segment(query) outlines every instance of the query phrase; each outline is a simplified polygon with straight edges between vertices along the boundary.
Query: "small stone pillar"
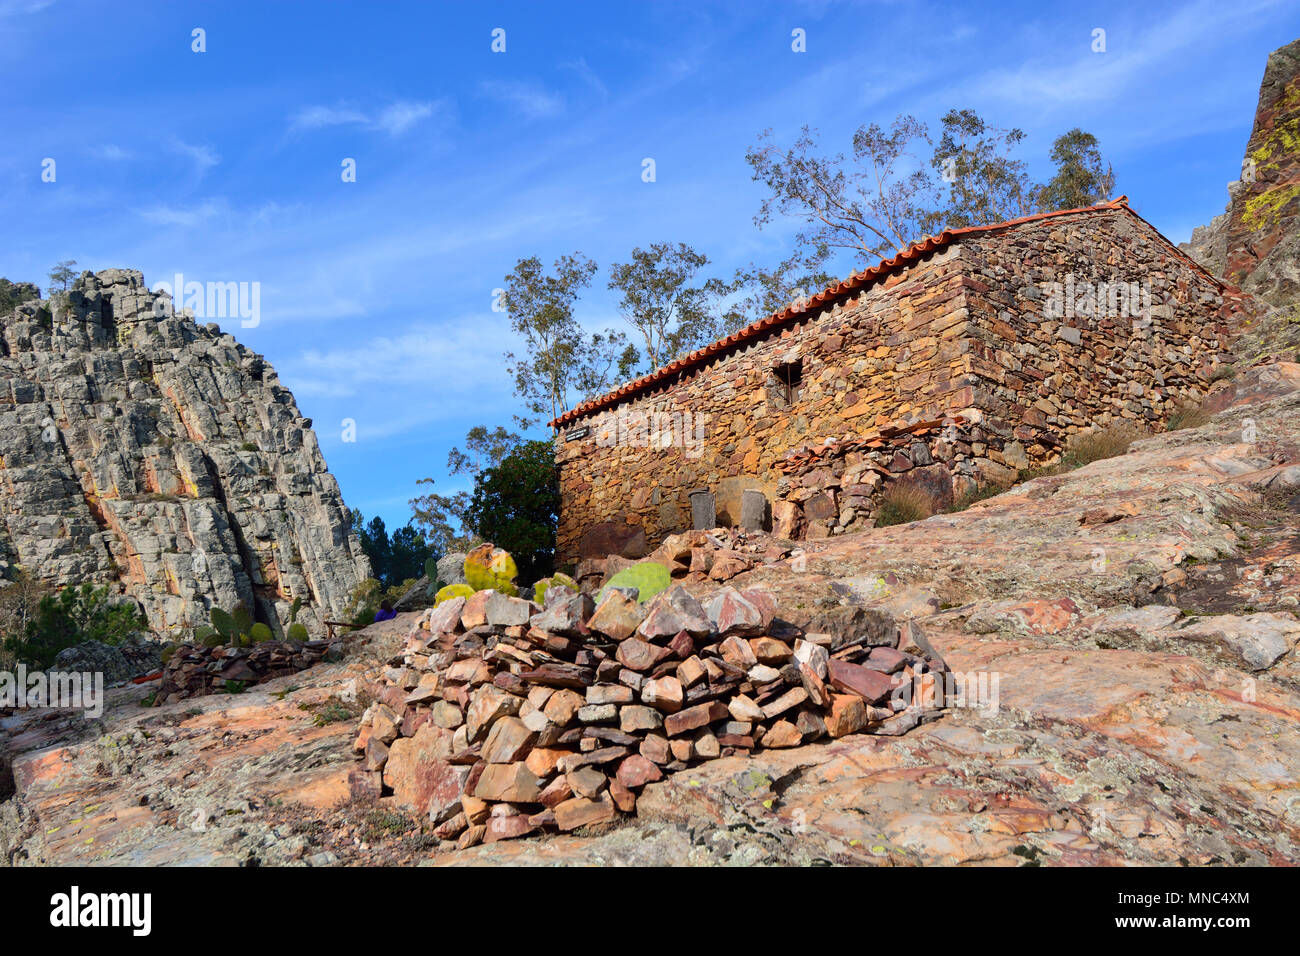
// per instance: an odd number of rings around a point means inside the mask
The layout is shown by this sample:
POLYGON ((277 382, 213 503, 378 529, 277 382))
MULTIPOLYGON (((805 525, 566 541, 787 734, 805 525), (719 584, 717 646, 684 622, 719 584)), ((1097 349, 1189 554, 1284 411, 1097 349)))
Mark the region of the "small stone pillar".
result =
POLYGON ((741 507, 740 526, 744 531, 753 532, 760 532, 764 530, 767 514, 767 500, 762 490, 752 489, 743 490, 741 507))
POLYGON ((692 517, 692 528, 696 530, 711 530, 717 526, 715 498, 712 492, 705 488, 693 490, 689 494, 692 517))

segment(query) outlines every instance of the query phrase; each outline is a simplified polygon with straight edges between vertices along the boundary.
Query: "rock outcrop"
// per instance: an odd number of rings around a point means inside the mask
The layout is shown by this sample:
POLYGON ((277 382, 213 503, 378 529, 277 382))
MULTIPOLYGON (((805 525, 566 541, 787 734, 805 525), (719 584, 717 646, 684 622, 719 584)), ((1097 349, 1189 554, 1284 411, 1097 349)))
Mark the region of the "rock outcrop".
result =
POLYGON ((1300 300, 1300 39, 1270 54, 1263 79, 1254 123, 1242 165, 1241 178, 1229 184, 1229 201, 1224 213, 1193 232, 1190 242, 1181 247, 1217 274, 1248 292, 1278 306, 1300 300))
POLYGON ((212 323, 201 327, 187 314, 173 314, 169 298, 149 291, 140 272, 108 270, 83 274, 67 294, 23 303, 0 321, 0 573, 9 578, 18 569, 54 586, 87 582, 108 585, 141 605, 154 631, 166 633, 208 622, 210 609, 245 605, 278 636, 287 628, 292 601, 302 599, 296 619, 318 634, 324 619, 342 612, 354 587, 369 574, 369 565, 354 534, 336 481, 328 471, 313 431, 269 364, 212 323))

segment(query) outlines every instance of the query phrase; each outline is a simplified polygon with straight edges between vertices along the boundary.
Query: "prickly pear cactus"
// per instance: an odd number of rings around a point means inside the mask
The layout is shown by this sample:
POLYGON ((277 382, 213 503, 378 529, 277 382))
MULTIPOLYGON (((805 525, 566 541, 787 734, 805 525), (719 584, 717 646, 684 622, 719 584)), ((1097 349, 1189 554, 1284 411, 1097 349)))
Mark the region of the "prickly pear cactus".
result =
POLYGON ((240 635, 249 635, 253 626, 253 618, 247 606, 240 604, 231 613, 231 617, 240 635))
POLYGON ((473 588, 466 584, 452 584, 444 587, 437 592, 435 599, 435 606, 439 605, 446 600, 457 597, 470 597, 475 593, 473 588))
POLYGON ((616 573, 596 596, 597 604, 602 599, 609 588, 616 587, 634 587, 638 589, 638 602, 644 602, 670 587, 671 576, 666 566, 655 562, 647 561, 632 565, 616 573))
POLYGON ((489 542, 470 552, 465 559, 464 568, 467 584, 476 591, 493 589, 510 596, 517 596, 518 590, 514 582, 517 572, 517 567, 511 555, 502 549, 496 548, 489 542))
POLYGON ((249 636, 254 644, 267 642, 273 640, 274 635, 269 626, 262 622, 256 622, 251 627, 249 631, 249 636))
MULTIPOLYGON (((233 643, 238 636, 239 631, 231 615, 222 609, 214 607, 211 611, 210 616, 212 629, 220 639, 217 643, 233 643)), ((205 635, 205 642, 205 646, 217 646, 214 644, 207 644, 206 638, 213 635, 205 635)))
POLYGON ((295 622, 290 625, 288 636, 290 640, 301 642, 305 642, 309 640, 309 634, 305 626, 299 622, 295 622))
POLYGON ((536 583, 534 591, 534 600, 538 603, 544 605, 547 591, 552 587, 562 587, 577 592, 579 589, 577 584, 569 575, 558 572, 549 578, 544 578, 536 583))

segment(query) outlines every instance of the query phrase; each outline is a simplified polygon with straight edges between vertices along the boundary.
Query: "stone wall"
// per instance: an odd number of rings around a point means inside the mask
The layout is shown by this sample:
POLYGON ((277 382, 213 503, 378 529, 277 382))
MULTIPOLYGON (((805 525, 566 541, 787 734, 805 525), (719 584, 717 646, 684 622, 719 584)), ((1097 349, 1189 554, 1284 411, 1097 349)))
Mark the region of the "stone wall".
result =
MULTIPOLYGON (((738 524, 742 490, 757 487, 774 503, 803 495, 805 473, 791 474, 790 457, 838 442, 838 467, 857 466, 852 478, 927 468, 925 480, 950 495, 954 474, 976 482, 1008 479, 1020 467, 1053 459, 1072 433, 1120 417, 1156 424, 1177 405, 1202 393, 1220 362, 1226 361, 1224 303, 1219 285, 1173 249, 1153 228, 1124 209, 1114 208, 1032 221, 994 231, 972 232, 900 268, 846 299, 676 375, 650 392, 571 423, 557 444, 562 500, 558 551, 570 561, 627 539, 643 549, 692 524, 687 495, 697 487, 715 492, 719 525, 738 524), (793 405, 787 405, 777 369, 795 360, 802 363, 802 386, 793 405), (1101 283, 1105 314, 1081 313, 1089 283, 1101 283), (936 433, 908 439, 903 430, 929 424, 936 433), (1131 303, 1117 293, 1112 311, 1108 286, 1121 284, 1131 303)), ((835 514, 798 520, 818 534, 870 523, 869 505, 840 521, 837 492, 835 514)), ((853 481, 858 498, 876 493, 879 485, 853 481)))
POLYGON ((192 697, 224 692, 238 692, 246 687, 305 670, 329 656, 336 660, 343 652, 342 641, 317 640, 304 642, 292 641, 269 641, 248 647, 227 646, 207 647, 184 643, 176 648, 164 666, 158 688, 154 694, 153 706, 161 706, 192 697))
POLYGON ((914 264, 851 299, 795 323, 768 338, 744 344, 653 393, 579 421, 564 436, 583 426, 591 429, 587 437, 557 443, 562 501, 558 552, 569 561, 583 554, 582 535, 601 540, 617 539, 600 526, 610 521, 644 531, 647 544, 691 526, 688 492, 702 486, 716 493, 718 521, 725 525, 739 522, 741 491, 753 487, 775 496, 778 464, 794 447, 872 429, 897 417, 929 418, 970 403, 969 362, 959 337, 963 325, 961 280, 951 249, 914 264), (788 404, 773 368, 794 361, 802 362, 802 383, 797 401, 788 404), (671 441, 652 447, 656 423, 671 441))
POLYGON ((52 586, 88 582, 106 585, 141 604, 155 632, 207 623, 210 608, 245 605, 277 633, 283 633, 294 598, 306 602, 296 619, 318 634, 325 618, 342 613, 352 589, 369 574, 369 564, 348 526, 348 513, 310 426, 268 363, 213 324, 198 326, 190 316, 168 314, 137 271, 110 270, 81 277, 65 302, 30 301, 0 319, 0 577, 10 578, 19 568, 52 586))
POLYGON ((1149 225, 1124 211, 1043 220, 997 234, 980 234, 962 241, 960 257, 968 278, 966 295, 975 389, 972 404, 984 413, 980 423, 986 437, 974 454, 1013 469, 1055 458, 1067 436, 1120 418, 1153 428, 1180 404, 1199 399, 1219 366, 1230 361, 1228 319, 1221 286, 1204 272, 1193 267, 1149 225), (1071 291, 1076 308, 1060 308, 1071 291))

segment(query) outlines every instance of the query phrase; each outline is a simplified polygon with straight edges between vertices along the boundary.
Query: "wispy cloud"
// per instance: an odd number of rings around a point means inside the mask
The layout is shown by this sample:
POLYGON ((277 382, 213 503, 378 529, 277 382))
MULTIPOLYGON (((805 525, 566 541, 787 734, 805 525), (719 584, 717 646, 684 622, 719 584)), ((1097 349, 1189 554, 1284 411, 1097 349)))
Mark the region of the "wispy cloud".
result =
POLYGON ((1225 35, 1250 30, 1254 16, 1278 5, 1278 0, 1243 0, 1230 6, 1208 0, 1199 0, 1165 17, 1159 30, 1139 29, 1130 24, 1116 24, 1105 32, 1106 51, 1094 51, 1091 31, 1079 31, 1072 55, 1065 55, 1057 43, 1013 67, 1000 67, 968 80, 963 84, 973 98, 987 97, 1019 104, 1067 106, 1072 104, 1112 101, 1135 88, 1161 68, 1185 59, 1198 47, 1221 43, 1225 35))
POLYGON ((290 118, 290 130, 294 132, 320 129, 334 126, 349 125, 365 125, 369 120, 365 113, 349 108, 314 105, 300 110, 290 118))
POLYGON ((538 84, 530 82, 505 80, 488 80, 480 83, 479 88, 482 94, 512 107, 530 119, 542 119, 556 116, 564 111, 564 102, 563 98, 548 91, 538 84))
POLYGON ((0 19, 37 13, 53 5, 56 0, 0 0, 0 19))
POLYGON ((603 99, 609 98, 609 91, 605 84, 587 62, 585 57, 580 57, 575 60, 561 63, 560 68, 573 73, 586 85, 594 91, 603 99))
POLYGON ((156 225, 192 228, 207 222, 224 213, 228 207, 223 201, 209 199, 197 205, 187 206, 155 205, 141 210, 139 214, 144 220, 156 225))
POLYGON ((405 132, 420 122, 450 111, 450 103, 444 100, 416 101, 398 100, 374 113, 343 105, 334 106, 316 105, 305 107, 291 116, 289 122, 289 133, 298 133, 340 126, 351 126, 380 131, 396 136, 405 132))
POLYGON ((382 110, 374 124, 391 135, 399 135, 417 123, 432 116, 437 105, 433 102, 408 102, 404 101, 393 104, 382 110))
POLYGON ((132 152, 114 144, 103 144, 94 149, 94 153, 101 159, 113 162, 121 162, 134 158, 135 154, 132 152))
POLYGON ((201 177, 209 169, 220 163, 221 157, 212 149, 205 145, 190 144, 174 136, 169 139, 168 146, 172 151, 189 159, 194 165, 196 173, 201 177))
POLYGON ((491 397, 487 405, 500 404, 503 416, 508 408, 509 378, 503 367, 499 348, 484 348, 483 315, 472 315, 450 323, 417 323, 391 336, 335 335, 331 347, 309 349, 276 365, 283 379, 299 397, 329 400, 332 407, 357 420, 359 434, 364 426, 366 439, 386 438, 420 429, 435 422, 456 420, 458 416, 483 413, 485 396, 491 397), (395 390, 412 398, 429 395, 435 381, 438 401, 431 403, 416 399, 394 408, 391 398, 395 390))

